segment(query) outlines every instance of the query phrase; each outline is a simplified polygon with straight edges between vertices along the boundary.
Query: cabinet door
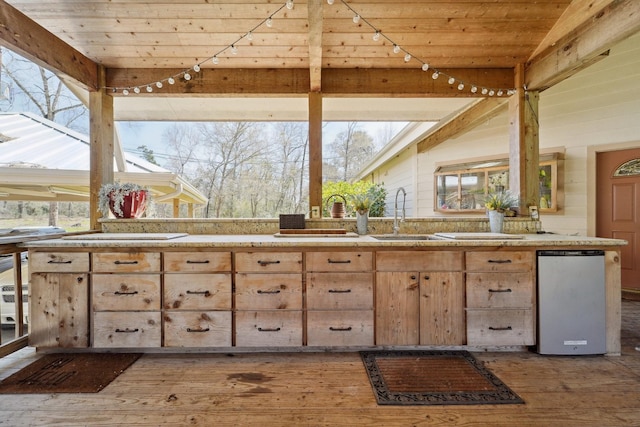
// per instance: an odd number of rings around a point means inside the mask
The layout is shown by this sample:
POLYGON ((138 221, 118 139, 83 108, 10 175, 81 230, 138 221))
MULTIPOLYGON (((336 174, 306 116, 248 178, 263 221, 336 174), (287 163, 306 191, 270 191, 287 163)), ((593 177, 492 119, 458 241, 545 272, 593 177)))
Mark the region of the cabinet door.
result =
POLYGON ((419 345, 419 312, 420 308, 419 287, 419 272, 378 272, 376 276, 376 345, 419 345))
POLYGON ((465 343, 466 332, 465 309, 465 290, 462 272, 431 272, 420 274, 420 345, 461 345, 465 343))
POLYGON ((88 307, 88 274, 47 273, 32 273, 29 288, 29 315, 30 319, 29 332, 29 345, 37 347, 88 347, 89 318, 88 307))

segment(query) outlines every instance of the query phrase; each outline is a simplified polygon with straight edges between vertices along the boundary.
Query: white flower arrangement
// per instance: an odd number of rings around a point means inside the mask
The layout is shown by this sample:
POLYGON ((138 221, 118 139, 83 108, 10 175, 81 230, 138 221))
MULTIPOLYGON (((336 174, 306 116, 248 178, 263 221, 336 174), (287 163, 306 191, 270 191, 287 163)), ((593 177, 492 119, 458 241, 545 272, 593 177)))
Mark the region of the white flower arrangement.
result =
POLYGON ((104 217, 108 217, 111 210, 110 205, 113 200, 113 205, 114 215, 121 217, 123 214, 122 207, 124 203, 124 198, 132 193, 144 191, 146 193, 146 200, 148 203, 149 197, 149 192, 147 188, 134 183, 126 183, 115 182, 103 184, 101 187, 98 195, 99 197, 98 210, 102 213, 104 217))

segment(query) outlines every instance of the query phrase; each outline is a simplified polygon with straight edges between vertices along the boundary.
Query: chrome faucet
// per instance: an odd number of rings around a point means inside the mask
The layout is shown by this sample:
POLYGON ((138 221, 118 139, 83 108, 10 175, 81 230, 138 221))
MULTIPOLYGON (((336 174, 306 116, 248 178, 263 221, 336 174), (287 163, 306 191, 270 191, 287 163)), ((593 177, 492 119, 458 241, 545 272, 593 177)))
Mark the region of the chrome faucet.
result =
POLYGON ((398 197, 401 191, 403 194, 402 211, 402 216, 400 222, 404 222, 405 218, 406 191, 401 186, 397 191, 395 198, 394 211, 394 216, 393 235, 397 236, 399 232, 400 226, 399 228, 398 215, 398 197))

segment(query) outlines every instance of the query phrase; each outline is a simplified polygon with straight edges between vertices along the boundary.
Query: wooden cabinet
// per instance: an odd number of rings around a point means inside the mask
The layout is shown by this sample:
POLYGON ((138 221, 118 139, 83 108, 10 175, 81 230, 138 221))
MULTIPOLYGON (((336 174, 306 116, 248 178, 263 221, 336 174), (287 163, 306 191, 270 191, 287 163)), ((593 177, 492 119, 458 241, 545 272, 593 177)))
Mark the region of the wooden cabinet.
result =
POLYGON ((465 315, 464 311, 465 291, 461 252, 379 251, 376 257, 376 345, 461 345, 465 343, 465 315))
POLYGON ((89 253, 57 252, 43 252, 29 251, 29 269, 30 273, 29 292, 29 345, 41 348, 61 347, 66 348, 83 348, 89 346, 89 310, 88 303, 89 281, 89 253))
POLYGON ((303 342, 303 326, 302 313, 303 303, 302 280, 302 252, 237 252, 235 256, 236 271, 235 278, 235 318, 236 334, 235 338, 236 346, 243 347, 268 347, 301 346, 303 342))
POLYGON ((533 345, 535 341, 535 253, 531 251, 502 251, 480 252, 470 251, 466 256, 467 330, 468 345, 498 346, 519 345, 533 345))
POLYGON ((102 252, 92 254, 92 272, 93 348, 146 347, 160 347, 162 334, 161 317, 161 290, 160 253, 152 252, 102 252))
POLYGON ((373 252, 345 252, 307 252, 306 259, 307 345, 311 346, 369 346, 374 344, 373 283, 373 252))
POLYGON ((230 347, 232 343, 232 299, 231 252, 165 252, 163 256, 164 266, 163 305, 164 347, 230 347))

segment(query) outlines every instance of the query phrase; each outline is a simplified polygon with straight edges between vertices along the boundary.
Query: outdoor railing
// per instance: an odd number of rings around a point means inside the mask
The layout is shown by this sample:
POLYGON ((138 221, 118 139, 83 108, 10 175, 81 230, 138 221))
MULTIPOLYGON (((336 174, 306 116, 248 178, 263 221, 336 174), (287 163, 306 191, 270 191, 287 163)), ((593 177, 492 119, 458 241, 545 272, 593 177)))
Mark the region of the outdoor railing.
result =
POLYGON ((25 313, 26 293, 28 287, 28 278, 23 277, 23 272, 22 265, 25 259, 23 255, 24 249, 17 246, 22 242, 16 242, 14 243, 0 244, 0 253, 5 264, 9 263, 12 266, 6 270, 4 276, 9 276, 13 271, 13 282, 4 280, 0 285, 1 294, 0 295, 0 357, 4 357, 27 346, 28 344, 28 331, 25 322, 25 318, 29 314, 25 313), (16 308, 13 312, 9 311, 12 305, 16 308), (1 312, 4 308, 5 313, 1 312), (12 259, 12 263, 8 262, 12 259))

